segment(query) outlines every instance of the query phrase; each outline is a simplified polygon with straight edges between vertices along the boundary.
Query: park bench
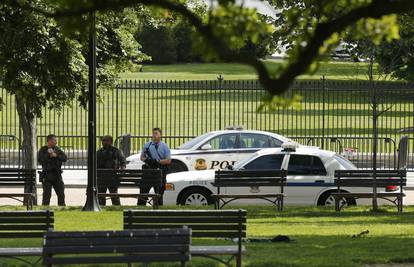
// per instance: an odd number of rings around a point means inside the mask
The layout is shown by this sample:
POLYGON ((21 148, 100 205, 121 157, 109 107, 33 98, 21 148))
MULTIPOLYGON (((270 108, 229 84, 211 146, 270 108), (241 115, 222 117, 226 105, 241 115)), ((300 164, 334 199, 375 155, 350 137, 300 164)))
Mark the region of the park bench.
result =
MULTIPOLYGON (((12 238, 13 239, 42 238, 45 232, 54 228, 54 215, 53 211, 45 210, 47 211, 20 211, 0 212, 0 239, 12 238)), ((39 262, 31 263, 23 258, 21 257, 38 256, 40 261, 42 254, 42 247, 11 247, 13 248, 5 247, 0 247, 0 257, 7 258, 13 258, 21 261, 29 265, 35 265, 39 262)))
POLYGON ((36 170, 34 169, 3 168, 0 168, 0 188, 8 188, 9 192, 5 193, 0 193, 0 198, 10 198, 16 200, 25 204, 28 210, 32 209, 36 196, 33 192, 36 185, 36 170), (25 192, 16 192, 15 189, 19 189, 25 192), (29 187, 30 192, 24 191, 29 187))
POLYGON ((340 211, 346 204, 346 201, 342 200, 347 199, 374 198, 374 192, 376 191, 376 197, 382 199, 389 201, 397 207, 399 213, 402 213, 403 207, 403 198, 405 195, 403 191, 403 187, 406 186, 406 170, 376 170, 375 175, 373 170, 336 170, 334 183, 338 191, 332 194, 335 199, 335 207, 336 211, 340 211), (360 188, 365 188, 369 189, 369 192, 345 192, 343 188, 347 187, 360 188), (398 187, 396 192, 383 192, 390 187, 398 187))
POLYGON ((237 239, 237 245, 191 245, 190 250, 191 256, 205 257, 214 259, 230 267, 230 263, 235 257, 237 266, 241 267, 242 255, 246 250, 242 244, 242 239, 246 237, 246 210, 124 210, 124 229, 151 229, 174 228, 180 228, 185 225, 192 229, 192 238, 202 238, 237 239), (225 260, 219 257, 231 257, 225 260))
POLYGON ((189 252, 189 248, 191 243, 191 229, 184 227, 179 229, 155 229, 112 231, 70 232, 47 232, 44 237, 43 254, 43 264, 46 266, 61 265, 92 264, 101 264, 105 265, 115 263, 126 263, 130 264, 135 263, 168 262, 180 262, 184 267, 191 257, 189 252))
POLYGON ((159 200, 161 196, 156 193, 138 193, 138 190, 141 186, 156 187, 161 186, 162 182, 162 177, 161 170, 157 169, 132 170, 128 169, 120 170, 108 169, 97 169, 97 175, 98 179, 97 180, 98 187, 103 186, 123 188, 137 188, 137 193, 98 193, 98 196, 107 198, 114 197, 127 198, 146 199, 151 198, 151 203, 154 209, 157 209, 158 207, 159 200))
POLYGON ((215 208, 220 209, 232 201, 240 199, 263 199, 277 206, 278 211, 283 211, 284 188, 287 184, 286 174, 286 170, 219 170, 215 172, 215 179, 213 184, 217 189, 217 194, 213 194, 212 197, 215 201, 215 208), (258 191, 262 187, 275 187, 275 193, 261 193, 239 194, 226 194, 221 192, 222 187, 256 188, 258 191))

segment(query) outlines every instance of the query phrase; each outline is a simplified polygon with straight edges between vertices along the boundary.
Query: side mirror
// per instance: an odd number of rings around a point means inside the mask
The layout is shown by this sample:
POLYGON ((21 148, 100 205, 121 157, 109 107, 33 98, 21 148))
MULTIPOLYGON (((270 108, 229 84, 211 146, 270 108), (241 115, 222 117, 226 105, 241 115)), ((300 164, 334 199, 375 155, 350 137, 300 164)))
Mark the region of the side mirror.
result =
POLYGON ((209 144, 204 144, 201 148, 201 150, 211 150, 212 148, 213 147, 209 144))

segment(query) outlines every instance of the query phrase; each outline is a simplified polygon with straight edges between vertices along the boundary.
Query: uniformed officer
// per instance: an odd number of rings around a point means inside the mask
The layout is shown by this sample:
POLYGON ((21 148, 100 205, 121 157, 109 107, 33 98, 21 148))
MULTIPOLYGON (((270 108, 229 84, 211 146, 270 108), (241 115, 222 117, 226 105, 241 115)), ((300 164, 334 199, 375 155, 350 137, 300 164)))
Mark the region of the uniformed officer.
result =
POLYGON ((52 186, 55 191, 57 195, 58 201, 58 206, 65 206, 65 202, 64 185, 62 177, 62 171, 61 169, 62 163, 67 161, 67 157, 61 148, 57 147, 57 139, 55 135, 52 134, 47 136, 47 145, 41 148, 38 153, 38 161, 42 166, 42 171, 40 174, 40 181, 42 182, 43 192, 42 205, 49 205, 51 196, 52 186))
MULTIPOLYGON (((159 205, 163 205, 163 195, 165 190, 166 176, 168 171, 168 167, 171 163, 171 153, 169 148, 167 144, 161 141, 162 130, 159 128, 152 128, 152 141, 146 143, 142 150, 141 157, 141 161, 146 162, 143 168, 152 169, 161 169, 162 175, 162 185, 158 188, 154 188, 155 193, 160 193, 161 197, 159 201, 159 205)), ((140 187, 140 193, 148 193, 150 189, 149 187, 140 187)), ((138 199, 138 205, 146 205, 146 199, 138 199)))
MULTIPOLYGON (((126 169, 126 159, 123 153, 117 148, 113 146, 113 137, 108 135, 107 136, 103 136, 101 140, 102 144, 102 148, 99 149, 97 153, 97 169, 126 169)), ((119 188, 115 186, 98 186, 98 193, 106 193, 107 189, 111 193, 117 194, 119 188)), ((119 197, 111 197, 112 205, 120 205, 120 201, 119 197)), ((106 205, 106 201, 105 197, 99 197, 99 204, 103 206, 106 205)))

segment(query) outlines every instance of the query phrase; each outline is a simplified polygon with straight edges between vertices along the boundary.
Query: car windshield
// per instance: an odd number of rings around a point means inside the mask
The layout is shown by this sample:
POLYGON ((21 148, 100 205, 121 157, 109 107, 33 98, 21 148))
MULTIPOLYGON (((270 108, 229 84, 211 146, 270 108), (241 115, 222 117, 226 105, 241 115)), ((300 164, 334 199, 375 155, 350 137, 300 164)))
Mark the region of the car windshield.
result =
POLYGON ((243 159, 239 161, 234 164, 233 169, 235 169, 236 170, 241 168, 248 162, 253 158, 255 158, 257 155, 257 153, 255 153, 249 157, 243 159))
POLYGON ((347 169, 357 169, 357 168, 354 164, 344 157, 340 155, 336 154, 332 157, 334 157, 334 159, 338 161, 341 165, 347 169))
POLYGON ((183 144, 179 147, 176 149, 190 149, 194 147, 197 144, 210 137, 214 135, 214 133, 208 133, 201 135, 195 138, 190 140, 187 142, 183 144))

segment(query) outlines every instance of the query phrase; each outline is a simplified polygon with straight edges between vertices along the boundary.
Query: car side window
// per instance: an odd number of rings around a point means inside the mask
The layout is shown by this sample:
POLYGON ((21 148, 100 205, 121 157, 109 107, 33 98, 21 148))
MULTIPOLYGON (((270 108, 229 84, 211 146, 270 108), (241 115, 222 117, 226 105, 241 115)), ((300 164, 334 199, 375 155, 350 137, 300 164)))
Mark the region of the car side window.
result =
POLYGON ((266 135, 261 134, 243 133, 240 137, 240 148, 266 148, 270 147, 269 140, 268 136, 266 135))
POLYGON ((225 135, 221 135, 214 137, 204 144, 202 145, 209 144, 210 144, 213 150, 226 149, 235 149, 236 147, 237 134, 223 134, 225 135))
POLYGON ((259 157, 245 165, 243 169, 269 169, 280 170, 281 168, 284 157, 284 154, 279 154, 275 155, 266 155, 259 157))
POLYGON ((291 175, 325 175, 328 173, 327 172, 323 163, 319 157, 306 155, 291 155, 290 158, 288 166, 288 174, 291 175))

